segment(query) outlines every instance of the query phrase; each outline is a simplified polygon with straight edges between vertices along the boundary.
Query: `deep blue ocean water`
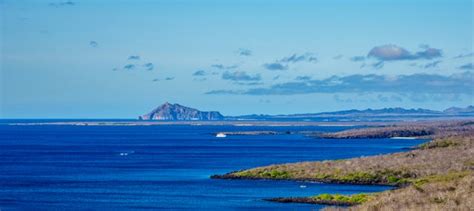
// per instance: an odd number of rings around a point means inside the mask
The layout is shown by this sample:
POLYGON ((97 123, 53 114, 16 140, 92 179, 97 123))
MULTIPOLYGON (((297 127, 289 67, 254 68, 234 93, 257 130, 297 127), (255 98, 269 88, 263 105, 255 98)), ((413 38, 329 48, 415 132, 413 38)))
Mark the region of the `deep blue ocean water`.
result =
POLYGON ((318 205, 298 204, 285 204, 263 201, 264 198, 287 196, 309 196, 321 193, 339 193, 346 194, 380 191, 390 188, 383 186, 343 185, 285 181, 231 180, 209 180, 210 175, 265 165, 290 162, 347 158, 396 152, 405 150, 409 147, 423 142, 423 140, 396 140, 392 139, 372 140, 329 140, 309 138, 301 135, 255 136, 229 136, 223 139, 215 138, 215 133, 223 131, 266 130, 291 130, 338 131, 348 127, 258 127, 169 125, 159 126, 14 126, 0 123, 0 210, 21 209, 49 210, 78 209, 102 210, 107 209, 192 209, 196 210, 225 209, 263 209, 317 210, 322 207, 318 205))

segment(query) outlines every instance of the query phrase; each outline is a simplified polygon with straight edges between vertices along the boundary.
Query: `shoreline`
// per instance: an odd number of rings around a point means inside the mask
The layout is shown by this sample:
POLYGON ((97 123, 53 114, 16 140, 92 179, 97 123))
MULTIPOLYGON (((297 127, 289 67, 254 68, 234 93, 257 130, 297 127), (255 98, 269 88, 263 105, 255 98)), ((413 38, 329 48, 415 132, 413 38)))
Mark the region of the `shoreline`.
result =
POLYGON ((352 206, 358 204, 356 203, 342 202, 330 200, 316 200, 312 198, 308 197, 279 197, 275 198, 263 199, 265 201, 281 203, 298 203, 315 204, 319 205, 338 206, 352 206))
MULTIPOLYGON (((404 139, 423 138, 430 140, 408 151, 360 158, 352 158, 348 159, 278 164, 231 172, 220 175, 212 175, 211 179, 235 179, 307 181, 335 184, 376 185, 385 185, 395 187, 392 191, 381 191, 373 201, 361 203, 358 207, 379 206, 376 201, 383 201, 387 207, 396 205, 384 198, 396 191, 399 195, 413 189, 420 191, 426 188, 440 187, 447 183, 454 183, 457 189, 470 188, 458 184, 473 177, 474 167, 474 159, 470 159, 474 153, 473 145, 474 133, 474 121, 446 121, 426 123, 391 125, 387 127, 378 127, 354 129, 338 132, 314 135, 313 138, 346 139, 369 138, 400 138, 404 139), (416 136, 400 136, 408 133, 416 136)), ((337 202, 316 200, 309 196, 307 197, 281 197, 267 200, 276 202, 289 203, 308 203, 328 205, 337 205, 337 202)), ((434 207, 439 206, 430 199, 425 199, 424 203, 434 207)), ((448 197, 452 196, 438 188, 432 193, 441 192, 448 197)), ((464 201, 453 206, 460 206, 464 203, 472 203, 467 199, 463 199, 464 201)), ((404 198, 404 200, 413 201, 419 199, 404 198)), ((474 191, 468 189, 467 193, 474 191)))
MULTIPOLYGON (((373 182, 356 182, 358 181, 351 182, 347 182, 339 180, 325 179, 303 178, 291 179, 293 178, 270 178, 254 177, 236 176, 232 175, 232 174, 240 172, 240 171, 233 171, 235 172, 230 172, 222 175, 216 174, 209 177, 211 179, 234 180, 251 180, 274 181, 282 181, 305 182, 309 182, 329 184, 353 185, 384 186, 397 188, 406 186, 404 185, 406 184, 392 184, 373 182)), ((241 171, 245 171, 246 170, 241 170, 241 171)), ((314 162, 318 162, 320 161, 316 161, 314 162)))

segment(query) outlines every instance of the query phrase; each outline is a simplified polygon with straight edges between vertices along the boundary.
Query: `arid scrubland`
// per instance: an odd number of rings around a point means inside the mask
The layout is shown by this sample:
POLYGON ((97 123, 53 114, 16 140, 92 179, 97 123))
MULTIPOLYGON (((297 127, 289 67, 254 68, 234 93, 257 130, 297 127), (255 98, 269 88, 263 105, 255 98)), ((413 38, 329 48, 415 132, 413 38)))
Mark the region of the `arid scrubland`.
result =
MULTIPOLYGON (((355 210, 399 210, 403 209, 412 210, 444 210, 449 209, 468 210, 474 208, 474 121, 448 121, 446 122, 434 122, 399 124, 383 127, 359 129, 321 135, 332 138, 362 138, 417 137, 432 138, 433 140, 421 145, 416 149, 405 152, 376 156, 339 160, 312 162, 305 162, 275 165, 234 172, 223 175, 214 176, 214 178, 233 179, 274 179, 305 180, 332 183, 371 184, 397 185, 398 189, 378 193, 356 206, 349 208, 355 210)), ((294 202, 318 203, 314 198, 308 197, 306 201, 299 199, 294 202)), ((279 198, 283 202, 289 202, 292 198, 279 198)), ((338 200, 332 200, 334 204, 338 204, 338 200)), ((325 201, 325 205, 333 203, 325 201)), ((331 209, 343 209, 341 208, 327 208, 331 209)))
MULTIPOLYGON (((351 210, 433 210, 474 210, 474 175, 472 171, 468 171, 466 172, 456 172, 432 176, 422 179, 407 187, 384 192, 377 194, 370 200, 357 206, 348 208, 351 210)), ((331 208, 326 209, 331 211, 331 208)))

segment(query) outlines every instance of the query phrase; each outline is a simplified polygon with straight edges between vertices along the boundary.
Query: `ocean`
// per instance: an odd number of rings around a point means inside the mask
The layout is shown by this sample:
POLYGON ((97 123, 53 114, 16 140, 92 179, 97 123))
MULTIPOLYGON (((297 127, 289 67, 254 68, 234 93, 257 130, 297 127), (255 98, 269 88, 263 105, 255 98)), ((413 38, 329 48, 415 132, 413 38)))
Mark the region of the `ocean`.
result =
POLYGON ((251 126, 210 126, 170 125, 148 126, 116 126, 8 125, 4 120, 0 126, 0 210, 18 209, 23 210, 106 210, 151 209, 178 210, 182 209, 203 210, 267 210, 271 209, 310 210, 318 210, 324 206, 305 204, 286 204, 264 201, 265 198, 292 196, 309 196, 321 193, 337 193, 346 194, 382 191, 391 187, 383 186, 327 184, 308 182, 257 180, 221 180, 209 179, 212 174, 221 174, 237 170, 272 164, 305 161, 311 161, 357 157, 405 151, 410 147, 424 142, 424 140, 385 139, 375 140, 336 140, 318 139, 296 134, 247 136, 243 135, 232 135, 225 138, 216 138, 215 133, 223 131, 251 131, 260 130, 283 131, 337 131, 349 128, 338 126, 273 127, 251 126))

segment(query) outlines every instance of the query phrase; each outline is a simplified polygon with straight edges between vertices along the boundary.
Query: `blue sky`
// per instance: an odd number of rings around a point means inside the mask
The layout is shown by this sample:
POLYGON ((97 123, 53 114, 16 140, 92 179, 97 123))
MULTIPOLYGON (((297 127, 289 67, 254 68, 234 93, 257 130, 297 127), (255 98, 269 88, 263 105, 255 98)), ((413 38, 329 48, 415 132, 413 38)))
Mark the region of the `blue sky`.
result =
POLYGON ((354 109, 394 107, 442 109, 452 106, 473 105, 473 1, 408 0, 390 1, 379 0, 275 1, 119 1, 65 0, 23 1, 0 0, 1 24, 1 85, 0 118, 134 118, 167 101, 207 110, 217 110, 226 115, 258 113, 273 114, 302 113, 354 109))

